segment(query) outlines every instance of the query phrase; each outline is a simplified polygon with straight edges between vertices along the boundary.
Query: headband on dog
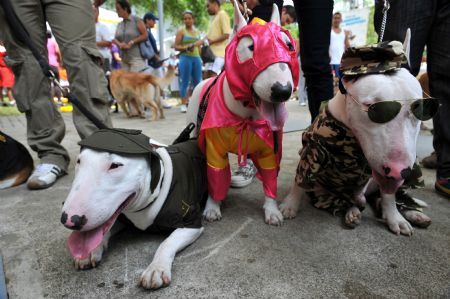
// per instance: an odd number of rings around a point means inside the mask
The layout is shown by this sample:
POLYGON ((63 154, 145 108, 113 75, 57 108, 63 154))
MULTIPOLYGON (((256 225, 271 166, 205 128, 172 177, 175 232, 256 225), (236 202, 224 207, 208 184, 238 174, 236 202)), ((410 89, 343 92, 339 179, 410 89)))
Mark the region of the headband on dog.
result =
POLYGON ((160 165, 160 159, 159 155, 150 144, 150 138, 143 134, 141 130, 121 129, 114 128, 112 129, 102 129, 95 132, 78 143, 82 148, 84 147, 96 150, 123 155, 143 155, 149 160, 152 173, 152 177, 150 189, 151 189, 152 194, 158 183, 161 172, 160 165))
POLYGON ((297 86, 299 75, 299 65, 295 49, 295 47, 289 48, 283 40, 281 32, 286 33, 293 47, 295 44, 293 38, 287 30, 271 22, 263 24, 260 22, 255 22, 244 27, 237 33, 228 45, 225 52, 225 66, 226 76, 231 92, 236 100, 247 101, 252 98, 252 91, 251 87, 257 75, 273 63, 283 62, 287 63, 291 70, 295 86, 297 86), (239 40, 246 36, 252 38, 254 42, 253 57, 243 62, 239 61, 237 47, 239 40))
MULTIPOLYGON (((387 73, 399 70, 404 64, 407 64, 407 59, 402 44, 398 41, 386 41, 373 45, 357 47, 351 47, 346 50, 341 58, 340 71, 343 77, 354 77, 371 74, 380 74, 387 73)), ((341 81, 342 79, 339 82, 339 87, 342 94, 347 93, 341 81)))

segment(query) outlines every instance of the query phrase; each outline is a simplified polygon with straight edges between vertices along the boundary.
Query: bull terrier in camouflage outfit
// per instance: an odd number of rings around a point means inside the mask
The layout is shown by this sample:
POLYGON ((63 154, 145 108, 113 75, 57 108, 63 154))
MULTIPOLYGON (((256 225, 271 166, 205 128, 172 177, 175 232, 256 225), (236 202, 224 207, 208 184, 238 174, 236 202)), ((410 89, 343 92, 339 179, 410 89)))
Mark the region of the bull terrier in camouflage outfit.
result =
MULTIPOLYGON (((315 207, 325 209, 335 214, 340 213, 345 215, 344 221, 346 225, 353 227, 360 223, 362 210, 366 202, 365 196, 379 188, 381 195, 380 205, 382 217, 392 232, 396 234, 411 235, 413 231, 411 224, 402 215, 396 207, 396 193, 402 185, 414 172, 413 166, 416 156, 416 143, 420 128, 421 120, 430 119, 437 110, 438 105, 435 99, 422 99, 422 92, 419 82, 405 69, 399 67, 407 61, 402 44, 394 41, 361 48, 349 48, 343 56, 341 66, 344 76, 339 93, 327 104, 311 126, 303 134, 302 139, 303 147, 300 151, 300 159, 294 184, 280 207, 285 218, 292 218, 296 216, 301 198, 307 193, 315 207)), ((408 205, 407 217, 411 222, 429 221, 420 209, 425 203, 414 199, 412 204, 408 205)), ((409 45, 408 35, 404 45, 409 45)))

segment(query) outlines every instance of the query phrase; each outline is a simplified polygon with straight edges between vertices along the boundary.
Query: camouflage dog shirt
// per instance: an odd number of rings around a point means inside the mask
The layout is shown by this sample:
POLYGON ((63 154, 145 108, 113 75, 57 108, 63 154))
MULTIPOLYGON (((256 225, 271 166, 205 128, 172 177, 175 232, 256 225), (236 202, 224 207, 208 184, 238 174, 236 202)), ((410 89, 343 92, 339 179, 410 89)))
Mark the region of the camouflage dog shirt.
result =
POLYGON ((361 191, 371 176, 371 169, 357 140, 350 129, 341 122, 335 119, 329 112, 327 105, 317 117, 312 125, 302 134, 302 148, 299 153, 300 159, 295 180, 298 185, 306 190, 314 206, 318 208, 325 209, 334 214, 338 214, 345 213, 351 206, 355 205, 362 209, 364 207, 354 200, 354 194, 361 191))

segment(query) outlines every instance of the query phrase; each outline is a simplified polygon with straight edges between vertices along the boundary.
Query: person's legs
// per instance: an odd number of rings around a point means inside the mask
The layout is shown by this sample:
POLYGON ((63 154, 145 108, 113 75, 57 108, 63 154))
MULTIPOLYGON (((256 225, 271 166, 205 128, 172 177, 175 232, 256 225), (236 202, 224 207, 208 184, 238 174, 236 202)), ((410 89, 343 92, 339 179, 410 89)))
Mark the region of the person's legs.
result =
POLYGON ((333 97, 333 80, 330 66, 329 49, 333 4, 333 0, 295 0, 294 4, 299 21, 300 37, 300 52, 302 64, 301 66, 305 76, 309 107, 311 115, 311 123, 318 114, 321 102, 329 100, 333 97))
POLYGON ((182 112, 186 112, 186 105, 188 102, 188 91, 187 91, 191 78, 192 71, 193 65, 192 57, 185 56, 181 55, 179 65, 180 87, 180 95, 182 99, 181 113, 182 112))
MULTIPOLYGON (((43 74, 39 65, 30 50, 17 41, 5 19, 3 9, 0 7, 0 28, 8 54, 7 64, 11 67, 15 75, 15 84, 13 90, 18 109, 26 114, 27 124, 27 137, 29 146, 38 154, 42 164, 49 164, 56 165, 62 172, 66 172, 69 162, 68 152, 60 145, 65 133, 65 125, 61 115, 57 110, 50 96, 50 82, 43 74)), ((21 19, 30 36, 41 55, 47 57, 45 20, 40 0, 24 0, 22 1, 11 1, 16 13, 21 19)), ((52 182, 56 181, 56 175, 52 182)))
MULTIPOLYGON (((427 40, 431 25, 434 19, 434 13, 433 9, 435 0, 422 0, 418 1, 400 0, 395 1, 390 1, 390 8, 388 11, 386 24, 383 41, 397 40, 403 43, 408 28, 411 28, 410 53, 409 57, 411 65, 408 68, 415 77, 419 73, 424 48, 427 40)), ((374 17, 374 24, 376 32, 380 35, 382 16, 383 1, 376 0, 376 7, 374 17)))
POLYGON ((429 78, 430 92, 432 96, 438 98, 441 105, 438 112, 433 119, 434 132, 433 145, 437 155, 436 190, 450 198, 450 106, 450 74, 448 71, 450 68, 450 54, 448 50, 450 47, 450 5, 442 1, 438 1, 433 24, 431 28, 427 42, 427 65, 429 78))
POLYGON ((192 79, 192 89, 193 89, 199 84, 202 79, 202 63, 201 59, 197 57, 196 59, 193 59, 192 68, 192 75, 191 73, 192 79))
MULTIPOLYGON (((61 51, 64 65, 68 73, 71 91, 77 98, 82 105, 90 111, 102 122, 108 127, 112 127, 111 120, 109 114, 109 100, 107 88, 107 82, 102 69, 102 58, 95 44, 95 27, 91 2, 87 0, 74 1, 68 0, 42 0, 45 10, 45 15, 52 29, 61 51)), ((80 137, 84 138, 90 135, 98 128, 88 119, 74 106, 73 115, 74 124, 80 137)))

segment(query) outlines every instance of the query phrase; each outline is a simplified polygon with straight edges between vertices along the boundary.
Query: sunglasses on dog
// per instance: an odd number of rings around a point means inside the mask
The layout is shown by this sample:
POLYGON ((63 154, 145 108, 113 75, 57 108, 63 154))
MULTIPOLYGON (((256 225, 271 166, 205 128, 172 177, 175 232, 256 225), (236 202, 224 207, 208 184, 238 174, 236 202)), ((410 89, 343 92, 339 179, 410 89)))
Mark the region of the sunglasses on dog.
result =
MULTIPOLYGON (((385 101, 374 103, 366 107, 357 100, 349 93, 347 93, 354 102, 361 106, 362 110, 368 113, 368 116, 370 120, 376 123, 386 123, 394 119, 398 115, 402 108, 403 104, 400 102, 406 101, 410 102, 412 100, 407 100, 385 101)), ((429 97, 430 98, 425 98, 413 100, 410 104, 410 109, 413 115, 419 120, 424 121, 431 119, 436 113, 439 107, 439 103, 437 99, 429 97)))

